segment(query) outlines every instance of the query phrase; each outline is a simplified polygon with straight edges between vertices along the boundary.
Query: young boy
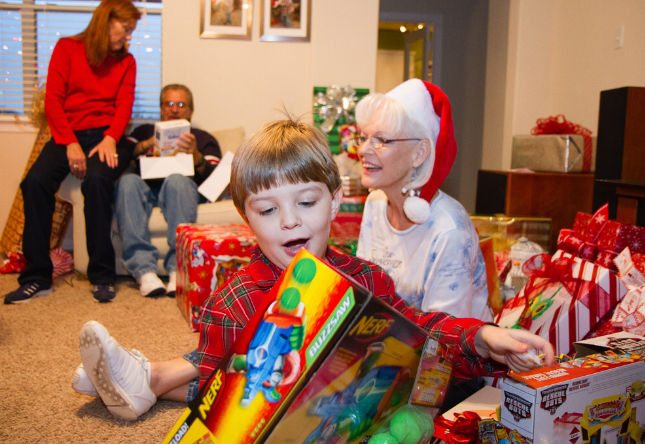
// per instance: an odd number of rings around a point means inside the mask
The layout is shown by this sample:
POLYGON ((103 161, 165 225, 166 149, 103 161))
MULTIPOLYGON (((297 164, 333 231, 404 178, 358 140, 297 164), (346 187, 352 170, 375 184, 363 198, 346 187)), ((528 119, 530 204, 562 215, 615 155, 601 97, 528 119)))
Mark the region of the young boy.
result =
POLYGON ((454 375, 457 380, 493 373, 494 366, 488 358, 504 363, 515 370, 526 370, 532 366, 519 356, 531 347, 544 352, 549 363, 554 354, 548 341, 523 331, 503 329, 474 319, 454 319, 445 313, 424 313, 416 308, 409 307, 395 295, 393 282, 380 267, 357 258, 337 253, 327 247, 331 222, 338 212, 342 195, 340 177, 323 134, 312 126, 290 119, 266 124, 237 150, 233 163, 231 175, 231 190, 235 206, 256 235, 258 247, 253 253, 250 265, 242 270, 207 300, 203 308, 199 349, 200 377, 203 382, 212 373, 255 311, 256 307, 273 286, 300 248, 304 248, 353 278, 382 300, 428 331, 433 337, 449 346, 459 348, 458 359, 454 366, 454 375))
MULTIPOLYGON (((545 354, 547 365, 553 362, 553 350, 546 340, 525 331, 504 329, 473 319, 455 319, 444 313, 423 313, 417 308, 409 307, 395 294, 393 282, 381 268, 361 259, 338 253, 327 247, 331 222, 338 212, 342 196, 340 176, 323 134, 311 126, 290 118, 265 125, 237 150, 231 171, 231 190, 235 205, 256 236, 258 247, 253 252, 251 262, 207 300, 203 307, 198 355, 199 375, 202 381, 208 378, 254 313, 256 307, 269 292, 300 248, 304 248, 356 280, 379 298, 428 331, 430 335, 448 346, 459 349, 457 361, 453 363, 455 381, 460 381, 478 375, 492 374, 496 366, 489 358, 508 365, 514 371, 528 370, 532 365, 522 354, 533 348, 545 354)), ((149 363, 139 352, 131 353, 121 347, 100 324, 90 320, 81 330, 81 357, 87 373, 79 367, 75 375, 86 383, 89 376, 94 387, 102 386, 106 393, 118 392, 123 397, 115 401, 99 392, 113 414, 126 419, 134 419, 147 411, 159 397, 178 400, 188 392, 186 400, 190 401, 197 391, 197 370, 185 371, 187 361, 180 359, 158 363, 149 363)), ((76 379, 73 385, 79 391, 80 382, 76 379)))

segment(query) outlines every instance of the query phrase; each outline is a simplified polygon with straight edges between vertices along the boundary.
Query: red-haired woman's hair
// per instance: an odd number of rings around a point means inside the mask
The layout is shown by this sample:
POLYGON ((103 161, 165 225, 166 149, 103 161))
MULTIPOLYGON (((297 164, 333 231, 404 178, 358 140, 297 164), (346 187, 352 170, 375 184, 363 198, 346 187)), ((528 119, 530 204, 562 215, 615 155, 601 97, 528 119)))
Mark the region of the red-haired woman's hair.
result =
POLYGON ((122 22, 138 21, 142 15, 133 4, 131 0, 103 0, 97 7, 87 28, 81 33, 72 37, 84 42, 87 57, 90 65, 96 67, 100 66, 108 55, 111 54, 120 60, 125 57, 128 52, 127 45, 124 45, 119 51, 115 52, 110 51, 109 23, 111 19, 116 19, 122 22))

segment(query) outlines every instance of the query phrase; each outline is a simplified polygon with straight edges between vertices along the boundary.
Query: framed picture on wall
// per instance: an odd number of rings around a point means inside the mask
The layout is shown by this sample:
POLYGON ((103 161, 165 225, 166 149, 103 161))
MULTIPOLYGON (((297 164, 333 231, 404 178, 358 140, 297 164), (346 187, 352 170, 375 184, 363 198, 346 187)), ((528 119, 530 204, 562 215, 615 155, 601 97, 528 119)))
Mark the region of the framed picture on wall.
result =
POLYGON ((251 39, 252 17, 252 4, 253 0, 200 0, 200 38, 207 38, 246 39, 251 39))
POLYGON ((265 41, 310 41, 311 0, 260 0, 261 14, 261 19, 260 40, 265 41))

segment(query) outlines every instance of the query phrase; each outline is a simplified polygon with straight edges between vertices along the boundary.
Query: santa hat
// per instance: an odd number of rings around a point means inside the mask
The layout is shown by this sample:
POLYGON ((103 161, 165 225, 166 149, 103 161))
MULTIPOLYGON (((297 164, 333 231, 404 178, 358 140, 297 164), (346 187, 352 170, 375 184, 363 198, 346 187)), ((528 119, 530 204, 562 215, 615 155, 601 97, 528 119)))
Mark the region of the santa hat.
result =
POLYGON ((416 120, 424 126, 430 135, 435 146, 435 157, 431 175, 420 191, 411 190, 411 196, 407 198, 404 204, 404 210, 408 218, 416 223, 421 224, 428 220, 430 216, 429 203, 440 186, 446 178, 451 169, 456 157, 457 147, 454 134, 454 130, 450 103, 445 93, 435 85, 418 79, 410 79, 388 92, 386 96, 393 98, 405 107, 416 120))

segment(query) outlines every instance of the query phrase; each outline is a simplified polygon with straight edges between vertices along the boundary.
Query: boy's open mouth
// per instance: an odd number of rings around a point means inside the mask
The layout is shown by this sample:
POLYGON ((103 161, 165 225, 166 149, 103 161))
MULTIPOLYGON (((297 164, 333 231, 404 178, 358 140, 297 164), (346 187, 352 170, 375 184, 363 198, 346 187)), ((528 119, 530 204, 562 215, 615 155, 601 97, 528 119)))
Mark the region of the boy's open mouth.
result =
POLYGON ((305 238, 300 238, 302 239, 297 239, 289 241, 282 245, 286 248, 286 249, 296 251, 296 252, 306 245, 309 239, 305 238))

